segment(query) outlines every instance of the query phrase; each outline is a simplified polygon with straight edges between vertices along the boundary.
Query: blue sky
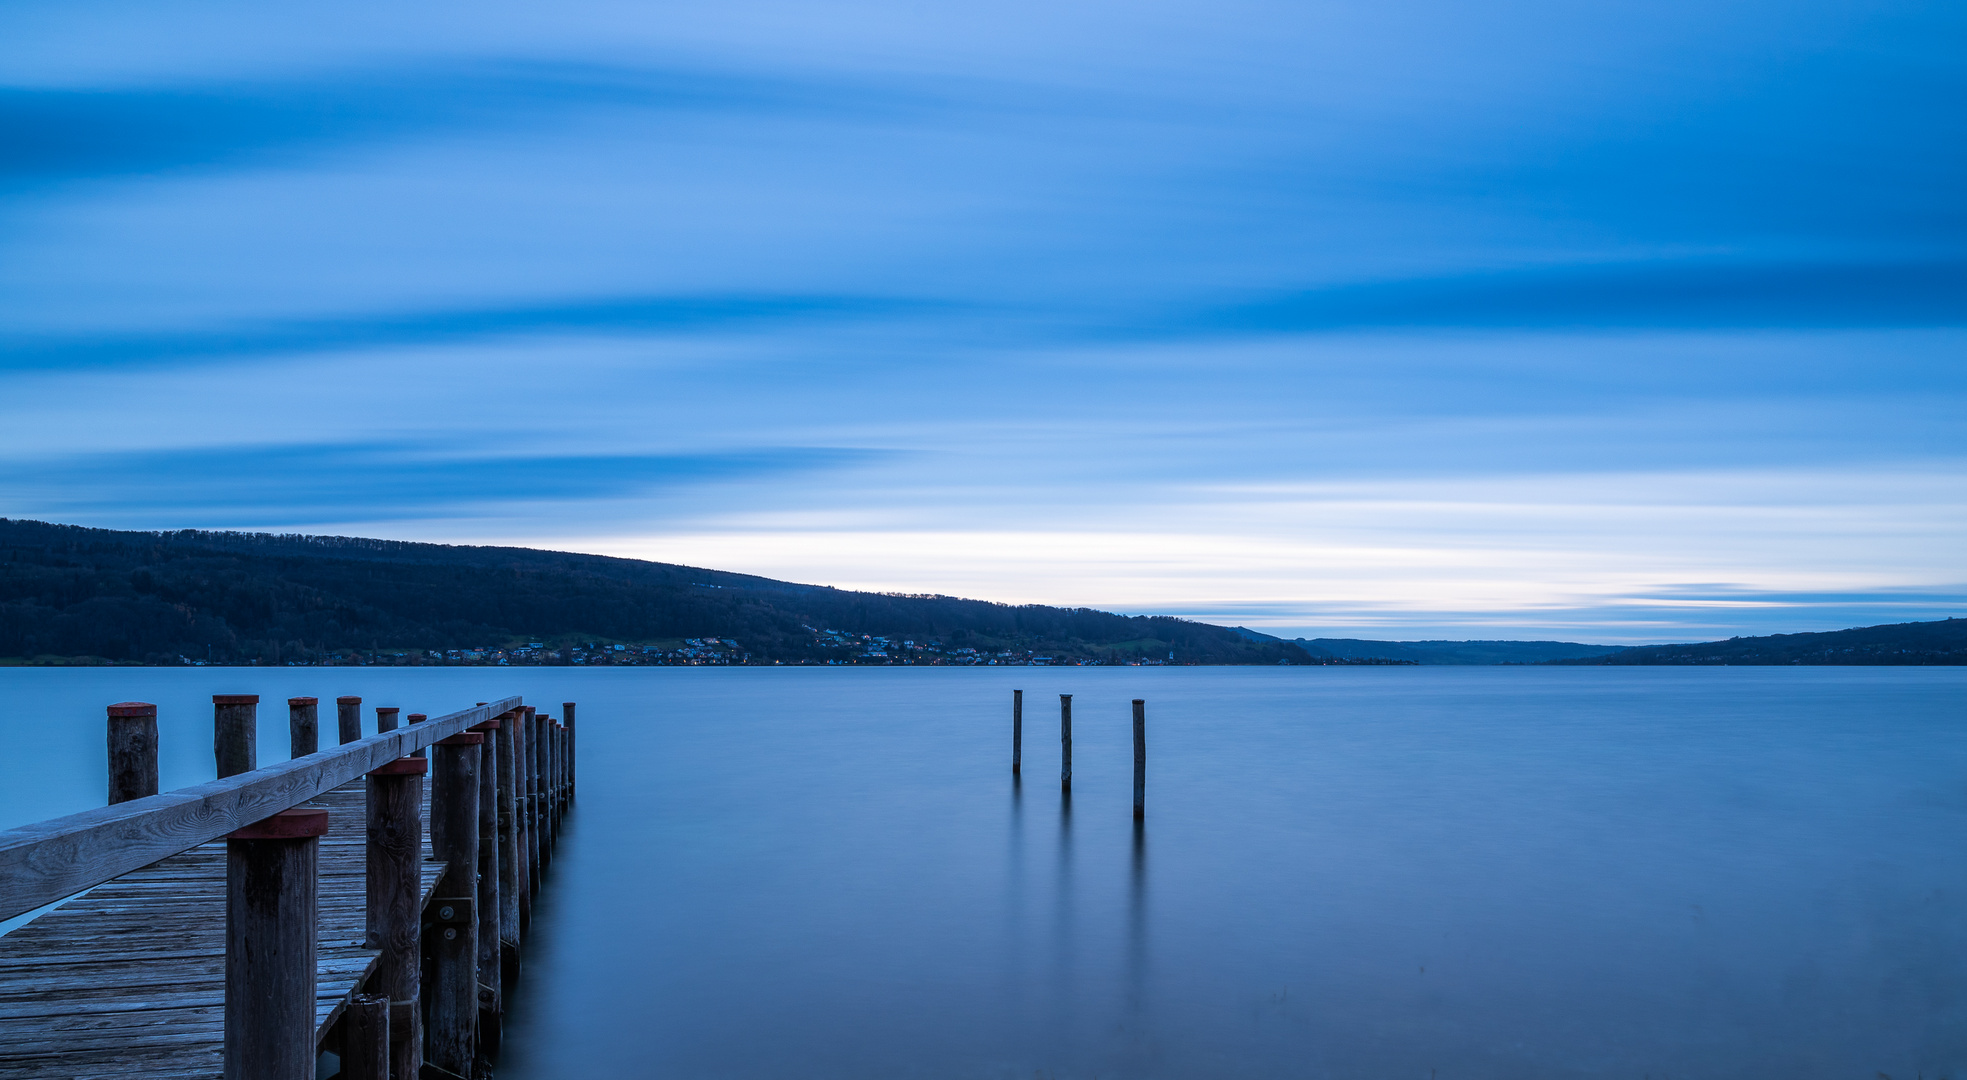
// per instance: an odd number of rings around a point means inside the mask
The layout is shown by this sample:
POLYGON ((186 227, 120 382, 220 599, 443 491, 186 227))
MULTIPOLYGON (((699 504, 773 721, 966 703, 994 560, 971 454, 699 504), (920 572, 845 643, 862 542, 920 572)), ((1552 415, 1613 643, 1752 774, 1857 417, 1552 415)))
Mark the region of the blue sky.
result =
POLYGON ((1967 8, 1947 3, 1368 3, 786 4, 10 3, 0 21, 0 514, 127 528, 229 527, 561 546, 857 587, 1166 612, 1308 635, 1678 640, 1967 614, 1967 8))

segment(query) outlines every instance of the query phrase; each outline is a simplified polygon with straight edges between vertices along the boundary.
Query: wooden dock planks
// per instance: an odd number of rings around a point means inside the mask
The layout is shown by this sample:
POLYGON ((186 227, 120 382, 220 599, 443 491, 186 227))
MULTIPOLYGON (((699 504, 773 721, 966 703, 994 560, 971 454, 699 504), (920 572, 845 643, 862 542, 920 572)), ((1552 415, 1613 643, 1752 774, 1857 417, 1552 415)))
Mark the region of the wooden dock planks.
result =
MULTIPOLYGON (((219 1077, 222 1069, 225 942, 225 849, 223 840, 211 842, 110 881, 0 938, 0 1078, 50 1080, 141 1076, 163 1080, 219 1077)), ((320 898, 315 1037, 325 1036, 379 955, 361 944, 365 935, 365 793, 359 778, 303 804, 330 810, 330 832, 320 840, 320 898)), ((432 896, 445 864, 432 862, 426 826, 421 877, 423 902, 432 896)), ((429 821, 429 787, 425 785, 423 816, 429 821)))

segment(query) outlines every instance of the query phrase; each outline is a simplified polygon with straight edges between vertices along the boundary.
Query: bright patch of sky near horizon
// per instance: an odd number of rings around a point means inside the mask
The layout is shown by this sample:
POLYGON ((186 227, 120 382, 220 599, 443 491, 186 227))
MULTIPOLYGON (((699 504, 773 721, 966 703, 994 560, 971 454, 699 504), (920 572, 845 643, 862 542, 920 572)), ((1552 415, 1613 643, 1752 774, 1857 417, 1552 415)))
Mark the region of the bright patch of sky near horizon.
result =
POLYGON ((1945 3, 1405 3, 1016 4, 967 9, 893 3, 612 5, 17 3, 0 15, 0 515, 129 528, 236 527, 566 547, 851 586, 1185 614, 1293 635, 1681 640, 1967 614, 1967 9, 1945 3))

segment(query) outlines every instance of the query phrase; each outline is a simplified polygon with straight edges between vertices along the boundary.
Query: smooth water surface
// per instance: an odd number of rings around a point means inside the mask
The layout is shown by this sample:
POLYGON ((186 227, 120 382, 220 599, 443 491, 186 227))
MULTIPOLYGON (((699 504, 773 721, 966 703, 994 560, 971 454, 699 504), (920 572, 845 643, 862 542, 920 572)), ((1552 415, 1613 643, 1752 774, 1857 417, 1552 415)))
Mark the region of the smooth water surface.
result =
POLYGON ((10 826, 101 802, 103 703, 134 697, 163 706, 166 787, 210 778, 210 693, 262 693, 261 760, 286 756, 284 696, 349 694, 431 713, 514 692, 545 706, 580 701, 580 794, 538 908, 499 1080, 590 1077, 809 1077, 1860 1078, 1967 1077, 1967 671, 1935 669, 1749 669, 1293 668, 1287 669, 0 670, 8 747, 0 811, 10 826), (1148 699, 1150 755, 1146 828, 1132 824, 1129 698, 1148 699), (1058 784, 1058 693, 1075 694, 1075 787, 1068 804, 1058 784), (1025 778, 1008 773, 1011 688, 1026 690, 1025 778))

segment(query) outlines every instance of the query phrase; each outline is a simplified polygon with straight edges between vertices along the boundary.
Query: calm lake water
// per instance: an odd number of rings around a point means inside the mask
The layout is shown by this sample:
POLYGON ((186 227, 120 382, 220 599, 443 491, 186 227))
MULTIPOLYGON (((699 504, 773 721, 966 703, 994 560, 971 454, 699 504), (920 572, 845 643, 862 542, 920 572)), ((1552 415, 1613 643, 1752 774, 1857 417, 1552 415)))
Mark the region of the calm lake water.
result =
POLYGON ((580 794, 539 907, 498 1077, 1183 1078, 1967 1077, 1967 671, 1936 669, 1297 669, 0 670, 7 742, 0 810, 8 826, 100 803, 104 703, 137 698, 161 705, 166 788, 211 778, 210 693, 262 693, 261 761, 285 758, 285 696, 350 694, 431 714, 512 692, 544 705, 581 702, 580 794), (1150 766, 1147 827, 1132 824, 1129 698, 1148 699, 1150 766), (1058 792, 1058 693, 1075 694, 1075 789, 1069 806, 1058 792), (1008 773, 1011 688, 1026 690, 1025 779, 1008 773))

